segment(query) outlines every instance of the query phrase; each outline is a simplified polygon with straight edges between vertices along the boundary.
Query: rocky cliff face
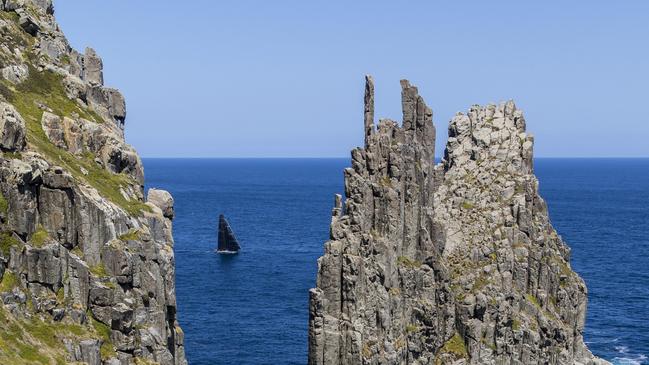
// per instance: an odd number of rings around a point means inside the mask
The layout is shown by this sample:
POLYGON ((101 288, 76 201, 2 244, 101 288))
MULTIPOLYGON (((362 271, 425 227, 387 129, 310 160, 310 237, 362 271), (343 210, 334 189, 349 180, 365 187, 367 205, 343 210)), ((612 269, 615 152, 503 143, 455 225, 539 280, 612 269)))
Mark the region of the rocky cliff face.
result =
POLYGON ((55 21, 51 0, 0 0, 0 151, 0 364, 58 364, 76 362, 91 364, 184 364, 183 335, 176 319, 173 242, 171 231, 173 200, 165 191, 153 190, 144 198, 142 164, 134 149, 125 143, 123 130, 126 114, 125 101, 119 91, 103 86, 102 61, 91 48, 80 54, 71 48, 55 21))
POLYGON ((607 363, 594 357, 583 343, 583 333, 587 299, 586 285, 569 266, 570 251, 550 224, 546 204, 538 193, 538 182, 533 173, 533 137, 526 132, 523 114, 511 101, 500 105, 474 106, 465 114, 457 114, 449 124, 449 138, 442 163, 434 165, 435 132, 431 111, 414 86, 402 80, 403 121, 401 127, 394 121, 382 119, 374 129, 373 80, 368 77, 366 81, 365 110, 365 147, 352 150, 352 167, 345 170, 345 200, 336 196, 331 226, 331 236, 318 263, 317 288, 310 290, 309 364, 594 364, 607 363))

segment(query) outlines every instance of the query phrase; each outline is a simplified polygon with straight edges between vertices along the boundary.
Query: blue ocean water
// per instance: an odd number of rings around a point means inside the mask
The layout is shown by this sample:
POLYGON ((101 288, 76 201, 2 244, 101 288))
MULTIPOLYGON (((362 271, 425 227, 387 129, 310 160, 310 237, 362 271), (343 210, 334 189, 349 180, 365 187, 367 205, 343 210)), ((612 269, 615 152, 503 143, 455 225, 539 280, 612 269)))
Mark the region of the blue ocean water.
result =
POLYGON ((589 292, 589 302, 585 338, 592 352, 616 364, 649 364, 649 260, 649 159, 541 159, 535 162, 535 170, 540 182, 541 195, 547 200, 552 222, 572 250, 572 267, 585 279, 589 292))
MULTIPOLYGON (((328 227, 334 194, 343 192, 343 169, 349 165, 349 159, 144 159, 147 186, 169 190, 176 200, 175 238, 177 294, 180 323, 184 330, 187 357, 191 365, 240 364, 305 364, 307 349, 308 289, 314 286, 317 260, 328 237, 328 227), (234 257, 214 254, 219 213, 225 214, 243 246, 242 252, 234 257)), ((585 280, 591 293, 585 338, 594 353, 617 364, 648 364, 649 346, 649 159, 538 159, 535 164, 541 192, 548 202, 552 221, 573 251, 572 266, 585 280)))

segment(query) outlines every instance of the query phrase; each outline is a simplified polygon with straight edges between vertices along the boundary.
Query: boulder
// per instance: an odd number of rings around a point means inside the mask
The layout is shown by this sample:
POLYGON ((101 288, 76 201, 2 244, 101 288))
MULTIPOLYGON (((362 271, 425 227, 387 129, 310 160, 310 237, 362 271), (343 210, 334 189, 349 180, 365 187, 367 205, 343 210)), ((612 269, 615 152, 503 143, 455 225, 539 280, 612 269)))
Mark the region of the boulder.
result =
POLYGON ((95 111, 113 121, 117 131, 121 134, 121 132, 124 126, 126 115, 126 106, 124 97, 118 90, 110 88, 106 88, 100 85, 94 85, 87 89, 87 100, 95 111))
POLYGON ((50 285, 57 289, 61 286, 62 276, 62 263, 60 258, 57 245, 51 245, 43 248, 32 248, 28 249, 26 255, 27 277, 27 281, 50 285))
POLYGON ((174 200, 171 194, 167 191, 154 188, 148 190, 147 198, 147 202, 149 202, 160 208, 166 218, 173 219, 174 217, 174 200))
POLYGON ((126 117, 126 107, 125 100, 123 96, 120 91, 115 89, 109 88, 105 88, 104 91, 108 104, 108 111, 111 116, 118 122, 120 127, 122 127, 126 117))
POLYGON ((3 151, 22 151, 26 144, 25 135, 26 137, 25 127, 25 123, 22 117, 14 107, 8 103, 0 102, 0 149, 3 151))
POLYGON ((141 161, 136 151, 132 147, 121 140, 112 136, 108 136, 105 141, 99 152, 99 157, 107 168, 114 173, 124 173, 133 177, 137 183, 143 184, 144 180, 144 173, 141 161))
POLYGON ((101 340, 87 340, 81 341, 79 346, 80 350, 80 360, 85 363, 89 365, 101 365, 101 359, 100 352, 101 340))
POLYGON ((17 84, 23 82, 29 75, 29 68, 25 65, 11 65, 4 67, 1 71, 2 77, 12 83, 17 84))
POLYGON ((83 152, 85 145, 84 141, 83 124, 80 120, 74 119, 68 117, 64 117, 63 120, 64 138, 68 151, 74 154, 79 154, 83 152))
POLYGON ((49 140, 55 145, 60 148, 66 149, 67 147, 65 139, 62 121, 60 117, 54 114, 45 111, 42 116, 41 123, 42 128, 49 140))

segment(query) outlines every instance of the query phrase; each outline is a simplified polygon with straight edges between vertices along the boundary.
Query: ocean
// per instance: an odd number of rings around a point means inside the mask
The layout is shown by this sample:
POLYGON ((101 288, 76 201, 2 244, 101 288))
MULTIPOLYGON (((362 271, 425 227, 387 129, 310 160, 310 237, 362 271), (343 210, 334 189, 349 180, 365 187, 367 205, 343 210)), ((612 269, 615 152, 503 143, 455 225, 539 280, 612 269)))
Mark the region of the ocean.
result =
MULTIPOLYGON (((245 364, 305 364, 307 355, 308 291, 315 283, 317 261, 327 237, 334 194, 343 192, 343 169, 349 165, 349 159, 144 159, 147 186, 169 190, 175 198, 176 217, 174 221, 177 296, 179 320, 185 334, 186 354, 190 365, 245 364), (243 248, 239 255, 218 255, 214 252, 217 237, 218 217, 222 212, 228 219, 243 248)), ((589 291, 589 303, 585 339, 593 353, 616 364, 649 364, 649 209, 649 159, 536 159, 535 169, 540 182, 541 195, 547 200, 552 223, 572 249, 572 266, 586 281, 589 291)))

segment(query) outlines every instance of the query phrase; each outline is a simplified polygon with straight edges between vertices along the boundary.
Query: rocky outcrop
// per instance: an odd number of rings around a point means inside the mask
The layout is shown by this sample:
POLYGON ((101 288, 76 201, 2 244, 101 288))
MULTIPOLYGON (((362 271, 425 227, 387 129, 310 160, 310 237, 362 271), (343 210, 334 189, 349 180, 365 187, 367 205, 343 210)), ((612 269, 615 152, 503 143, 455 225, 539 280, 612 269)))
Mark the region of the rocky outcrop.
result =
POLYGON ((134 149, 125 142, 123 132, 126 113, 124 98, 118 90, 104 86, 101 58, 91 48, 81 54, 72 49, 54 20, 51 0, 0 0, 0 28, 3 41, 0 50, 0 150, 0 330, 0 363, 75 363, 122 365, 148 363, 186 365, 182 331, 177 323, 172 229, 173 199, 166 191, 157 190, 149 192, 149 201, 144 200, 142 163, 134 149))
POLYGON ((3 151, 10 151, 10 152, 22 150, 25 145, 25 122, 12 105, 0 101, 0 148, 3 151))
POLYGON ((161 210, 163 214, 166 218, 173 219, 175 214, 174 211, 174 200, 172 196, 168 191, 152 188, 148 190, 147 201, 157 206, 161 210))
POLYGON ((583 340, 587 293, 583 280, 570 269, 568 248, 550 224, 546 204, 538 193, 538 182, 533 173, 533 137, 526 132, 523 114, 511 101, 499 105, 473 106, 466 114, 458 113, 450 123, 448 141, 442 162, 434 164, 435 129, 432 122, 432 112, 414 87, 405 80, 401 82, 403 115, 401 126, 391 120, 383 119, 374 127, 374 87, 372 79, 367 77, 365 92, 365 147, 352 150, 352 167, 345 169, 345 199, 336 195, 332 217, 330 239, 325 245, 325 253, 318 261, 317 288, 310 290, 309 364, 605 364, 590 353, 583 340))

